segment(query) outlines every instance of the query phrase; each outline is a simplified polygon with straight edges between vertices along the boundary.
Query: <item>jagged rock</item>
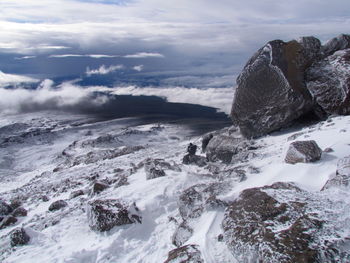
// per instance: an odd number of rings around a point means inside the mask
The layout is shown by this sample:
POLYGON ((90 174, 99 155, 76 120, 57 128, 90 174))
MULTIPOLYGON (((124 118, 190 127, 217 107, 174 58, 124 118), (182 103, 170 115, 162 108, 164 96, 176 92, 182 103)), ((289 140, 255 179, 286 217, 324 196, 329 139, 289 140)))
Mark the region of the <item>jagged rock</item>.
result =
POLYGON ((179 247, 181 246, 186 242, 187 242, 192 235, 193 233, 193 229, 188 225, 186 221, 183 221, 177 228, 175 231, 175 232, 172 237, 172 242, 175 246, 179 247))
POLYGON ((13 211, 11 215, 15 217, 22 217, 27 216, 27 211, 26 209, 22 207, 19 207, 17 208, 13 211))
POLYGON ((48 202, 49 200, 49 199, 46 195, 42 195, 41 197, 40 195, 40 199, 44 202, 48 202))
POLYGON ((319 147, 315 141, 311 140, 309 141, 298 141, 291 143, 288 150, 285 158, 285 162, 288 163, 293 164, 301 162, 305 163, 314 162, 320 159, 322 154, 322 150, 319 147))
POLYGON ((267 262, 271 263, 314 262, 338 262, 333 258, 324 259, 328 253, 332 253, 333 249, 327 242, 323 243, 322 239, 316 239, 322 230, 323 222, 315 217, 315 214, 307 214, 305 207, 305 203, 288 201, 282 202, 277 200, 271 193, 275 193, 276 197, 288 193, 292 196, 305 192, 299 188, 292 184, 284 183, 277 183, 273 185, 259 188, 253 188, 244 190, 237 199, 227 208, 222 225, 226 242, 233 254, 239 262, 267 262), (322 244, 315 243, 318 240, 322 244))
POLYGON ((330 40, 325 44, 323 46, 321 49, 321 50, 323 57, 326 57, 334 54, 336 51, 350 48, 350 35, 342 34, 330 40))
POLYGON ((206 148, 210 140, 214 137, 213 134, 209 134, 205 135, 202 139, 202 152, 205 152, 206 150, 206 148))
POLYGON ((0 227, 0 229, 6 228, 6 227, 14 224, 18 221, 16 217, 12 216, 6 216, 6 218, 5 216, 1 222, 0 227))
POLYGON ((89 202, 87 208, 87 212, 88 222, 91 229, 102 232, 107 231, 111 229, 116 226, 135 223, 137 222, 141 223, 141 217, 138 209, 135 203, 129 205, 119 200, 109 199, 104 200, 96 200, 89 202))
POLYGON ((328 180, 325 184, 322 189, 323 190, 329 189, 335 187, 345 187, 345 188, 350 186, 350 155, 339 160, 337 164, 337 169, 335 177, 332 178, 328 180))
POLYGON ((30 236, 27 234, 23 228, 21 228, 14 230, 10 235, 10 242, 12 247, 28 244, 30 240, 30 236))
POLYGON ((92 192, 95 194, 97 194, 105 190, 109 187, 109 185, 102 182, 97 181, 97 183, 96 181, 93 185, 92 192))
POLYGON ((13 210, 10 205, 9 205, 5 202, 1 200, 0 201, 0 216, 4 216, 9 215, 12 211, 13 210))
POLYGON ((313 38, 305 38, 298 42, 294 40, 289 42, 284 42, 280 40, 276 40, 269 42, 256 53, 250 59, 237 79, 238 86, 236 90, 232 107, 231 115, 234 121, 240 128, 242 134, 248 138, 257 137, 284 127, 293 121, 311 110, 313 105, 312 98, 304 83, 304 71, 307 66, 311 64, 313 58, 317 52, 317 41, 313 38))
POLYGON ((72 199, 85 194, 83 190, 79 189, 81 190, 78 190, 71 192, 70 197, 68 198, 72 199))
POLYGON ((12 209, 13 210, 14 210, 22 205, 22 204, 21 200, 17 199, 13 199, 12 201, 11 199, 10 206, 12 209))
POLYGON ((59 210, 69 205, 68 204, 68 203, 63 200, 58 200, 54 202, 49 206, 48 210, 50 211, 54 211, 59 210))
POLYGON ((172 250, 168 253, 168 257, 166 261, 163 263, 204 263, 204 261, 202 258, 201 253, 197 245, 187 245, 182 247, 172 250))
POLYGON ((326 148, 322 151, 328 153, 334 152, 333 148, 329 147, 326 148))
POLYGON ((329 115, 334 114, 344 114, 342 115, 350 114, 350 73, 349 69, 350 65, 350 49, 345 49, 347 50, 338 51, 333 55, 326 58, 314 64, 307 70, 306 74, 307 88, 325 113, 329 115))
POLYGON ((200 167, 202 167, 206 165, 207 164, 206 159, 205 157, 197 155, 193 155, 188 153, 183 158, 183 164, 190 165, 190 164, 194 164, 200 167))
POLYGON ((189 218, 196 218, 200 216, 203 212, 206 207, 206 203, 208 199, 213 198, 222 191, 222 185, 218 183, 214 183, 210 184, 200 184, 194 185, 190 187, 183 191, 179 198, 178 204, 181 217, 185 220, 189 218))

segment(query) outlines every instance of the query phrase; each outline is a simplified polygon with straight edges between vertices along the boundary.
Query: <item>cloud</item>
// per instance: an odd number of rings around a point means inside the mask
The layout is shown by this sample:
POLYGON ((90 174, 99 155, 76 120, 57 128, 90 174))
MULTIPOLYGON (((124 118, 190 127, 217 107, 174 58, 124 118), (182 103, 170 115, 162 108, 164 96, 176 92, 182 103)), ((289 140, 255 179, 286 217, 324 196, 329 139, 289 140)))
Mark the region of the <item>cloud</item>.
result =
POLYGON ((134 66, 133 69, 134 70, 140 72, 143 70, 144 66, 142 65, 136 65, 138 66, 134 66))
POLYGON ((73 108, 82 103, 89 105, 96 106, 104 104, 108 99, 104 96, 93 97, 91 89, 86 89, 76 86, 71 83, 65 83, 57 87, 54 86, 54 82, 48 79, 39 84, 38 89, 30 89, 20 88, 10 89, 0 88, 0 112, 5 113, 10 113, 26 111, 53 109, 58 109, 73 108))
MULTIPOLYGON (((346 0, 323 1, 317 0, 303 0, 287 1, 269 0, 263 1, 249 0, 245 1, 231 0, 214 1, 210 0, 180 0, 176 1, 152 0, 134 0, 130 1, 96 0, 87 1, 65 0, 1 0, 0 25, 1 29, 0 53, 29 56, 45 53, 52 58, 66 57, 70 54, 89 54, 74 56, 93 58, 92 54, 103 54, 94 58, 143 58, 148 72, 174 71, 210 73, 214 70, 219 72, 224 70, 236 74, 255 51, 269 40, 278 39, 289 40, 304 35, 314 35, 324 41, 341 33, 348 33, 350 26, 350 2, 346 0), (151 58, 164 58, 156 61, 151 58), (63 53, 68 47, 70 52, 63 53)), ((10 62, 2 60, 0 66, 10 62)), ((79 68, 85 69, 88 63, 79 68)), ((58 68, 51 65, 52 70, 58 68)))
POLYGON ((15 57, 16 60, 20 60, 31 59, 36 58, 36 56, 24 56, 22 57, 15 57))
POLYGON ((112 58, 121 57, 117 55, 95 54, 87 54, 83 55, 79 54, 60 54, 58 55, 50 55, 49 58, 65 58, 76 57, 80 57, 97 58, 95 59, 104 58, 112 58))
POLYGON ((94 69, 90 70, 89 66, 86 71, 86 75, 88 76, 95 75, 105 75, 116 71, 119 70, 123 69, 125 67, 122 65, 112 65, 108 67, 104 66, 106 65, 101 65, 98 69, 94 69))
POLYGON ((20 75, 12 74, 7 74, 1 71, 0 72, 0 87, 2 87, 10 85, 14 85, 22 83, 34 83, 39 82, 39 80, 29 77, 20 75))
POLYGON ((148 58, 152 57, 159 58, 164 58, 164 55, 163 55, 159 53, 152 53, 142 52, 138 52, 140 53, 131 54, 123 56, 125 58, 148 58))

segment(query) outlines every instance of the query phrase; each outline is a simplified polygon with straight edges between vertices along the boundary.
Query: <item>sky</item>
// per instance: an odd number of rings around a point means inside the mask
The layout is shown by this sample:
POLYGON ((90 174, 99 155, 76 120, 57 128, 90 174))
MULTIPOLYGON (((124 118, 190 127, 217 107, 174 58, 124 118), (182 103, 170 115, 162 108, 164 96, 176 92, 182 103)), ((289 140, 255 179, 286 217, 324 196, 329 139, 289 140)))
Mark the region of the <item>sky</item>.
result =
POLYGON ((350 1, 346 0, 327 1, 323 0, 217 0, 75 0, 0 0, 0 70, 3 79, 23 76, 38 79, 71 76, 106 77, 112 74, 137 77, 156 76, 172 80, 179 76, 177 83, 191 79, 192 83, 200 75, 231 76, 233 81, 251 55, 269 40, 280 39, 287 41, 302 36, 316 35, 323 42, 342 33, 350 33, 350 1))

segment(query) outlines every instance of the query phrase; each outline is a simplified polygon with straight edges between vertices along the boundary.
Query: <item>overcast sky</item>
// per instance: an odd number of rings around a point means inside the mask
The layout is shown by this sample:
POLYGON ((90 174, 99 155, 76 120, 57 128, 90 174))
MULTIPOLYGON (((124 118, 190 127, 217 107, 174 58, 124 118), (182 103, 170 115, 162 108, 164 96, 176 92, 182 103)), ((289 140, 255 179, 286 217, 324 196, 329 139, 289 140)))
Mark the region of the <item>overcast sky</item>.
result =
POLYGON ((300 36, 313 35, 324 41, 341 33, 350 33, 350 0, 244 0, 129 0, 0 0, 0 71, 9 74, 33 74, 33 76, 60 76, 72 74, 107 74, 124 70, 139 74, 147 72, 187 75, 202 74, 237 74, 251 54, 268 41, 275 39, 289 40, 300 36))

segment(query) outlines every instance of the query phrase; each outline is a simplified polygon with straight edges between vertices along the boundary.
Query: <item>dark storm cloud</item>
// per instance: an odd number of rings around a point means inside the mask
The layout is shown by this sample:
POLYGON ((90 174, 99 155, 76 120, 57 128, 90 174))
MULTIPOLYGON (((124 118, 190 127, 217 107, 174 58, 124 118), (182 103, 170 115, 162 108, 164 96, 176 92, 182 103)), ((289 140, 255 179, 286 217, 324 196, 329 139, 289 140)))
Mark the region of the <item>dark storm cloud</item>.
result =
POLYGON ((203 74, 208 73, 237 74, 245 62, 255 50, 271 39, 280 39, 287 40, 305 35, 314 35, 324 41, 341 33, 347 33, 350 25, 350 16, 346 10, 350 10, 350 2, 346 0, 325 1, 321 0, 306 0, 284 1, 271 0, 261 1, 252 0, 242 1, 224 0, 220 1, 198 0, 180 0, 174 1, 154 0, 124 1, 102 0, 77 1, 69 0, 29 0, 25 1, 15 0, 2 0, 1 4, 0 25, 2 32, 0 43, 0 70, 9 73, 59 75, 76 74, 84 74, 86 67, 97 68, 102 65, 110 66, 122 64, 129 68, 143 64, 145 72, 183 72, 187 74, 203 74), (79 57, 88 55, 100 54, 99 63, 91 57, 79 57), (14 60, 21 57, 28 59, 14 60))

